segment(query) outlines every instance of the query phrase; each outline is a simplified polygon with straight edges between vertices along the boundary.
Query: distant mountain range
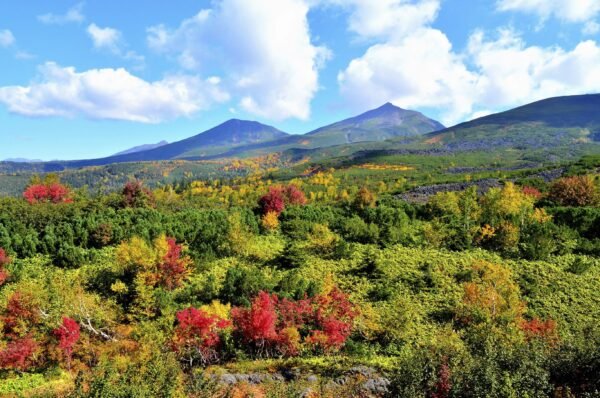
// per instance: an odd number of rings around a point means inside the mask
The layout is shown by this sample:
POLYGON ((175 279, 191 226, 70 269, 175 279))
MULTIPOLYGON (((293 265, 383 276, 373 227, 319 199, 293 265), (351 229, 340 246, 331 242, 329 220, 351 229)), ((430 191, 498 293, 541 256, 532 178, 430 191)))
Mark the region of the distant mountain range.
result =
POLYGON ((4 162, 24 163, 34 163, 43 162, 42 160, 38 159, 17 158, 16 158, 9 158, 1 160, 4 162))
POLYGON ((232 119, 197 135, 183 140, 150 148, 137 147, 105 158, 62 162, 69 167, 79 167, 126 162, 212 158, 222 156, 251 155, 277 152, 296 147, 309 149, 362 142, 381 141, 394 137, 412 137, 443 129, 444 126, 416 111, 405 110, 388 103, 380 107, 362 114, 318 129, 303 135, 291 135, 275 128, 255 121, 232 119))
POLYGON ((117 153, 111 156, 127 155, 128 154, 146 151, 164 146, 168 144, 168 142, 164 140, 161 141, 155 144, 146 144, 133 147, 123 151, 117 153))
MULTIPOLYGON (((280 152, 292 159, 308 157, 315 159, 349 156, 357 152, 389 150, 400 151, 417 151, 423 155, 433 151, 494 151, 500 148, 512 148, 520 150, 533 150, 574 146, 581 147, 592 143, 596 149, 600 143, 600 94, 551 98, 499 113, 480 118, 448 128, 418 112, 402 109, 389 103, 360 115, 325 126, 305 134, 290 135, 273 127, 253 121, 233 119, 192 137, 172 143, 160 142, 156 144, 138 146, 106 158, 38 163, 37 169, 52 171, 63 169, 131 162, 173 160, 191 160, 258 156, 270 153, 280 152)), ((18 166, 6 166, 11 170, 18 170, 18 166)))

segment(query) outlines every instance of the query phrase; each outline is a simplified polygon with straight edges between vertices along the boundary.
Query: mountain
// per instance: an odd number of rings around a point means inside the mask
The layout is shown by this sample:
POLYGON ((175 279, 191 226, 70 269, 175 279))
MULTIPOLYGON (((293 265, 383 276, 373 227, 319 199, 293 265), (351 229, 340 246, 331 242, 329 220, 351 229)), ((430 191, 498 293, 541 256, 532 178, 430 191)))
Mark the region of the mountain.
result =
POLYGON ((321 143, 326 143, 330 145, 369 141, 381 141, 395 137, 405 137, 416 136, 444 129, 445 127, 440 123, 425 116, 419 112, 402 109, 390 103, 387 103, 380 107, 351 118, 322 127, 305 135, 306 140, 317 140, 321 143))
POLYGON ((532 150, 564 146, 580 145, 600 142, 600 94, 556 97, 542 100, 503 112, 483 117, 423 136, 421 141, 426 145, 437 146, 452 150, 486 150, 507 147, 532 150))
POLYGON ((297 149, 302 150, 324 148, 348 144, 374 142, 380 142, 395 137, 416 137, 427 133, 444 129, 443 125, 436 121, 428 118, 419 112, 399 108, 390 103, 386 103, 382 106, 359 115, 317 129, 305 134, 292 135, 275 140, 235 148, 223 154, 223 156, 255 156, 275 152, 297 149))
POLYGON ((42 162, 42 160, 37 159, 17 158, 9 158, 1 160, 4 162, 23 163, 35 163, 42 162))
POLYGON ((123 151, 117 153, 111 156, 116 156, 129 154, 153 149, 164 146, 168 144, 168 142, 164 140, 161 141, 155 144, 146 144, 133 147, 123 151))
POLYGON ((255 144, 289 136, 289 135, 275 128, 258 122, 235 119, 231 119, 213 128, 192 137, 148 150, 96 159, 71 161, 65 162, 66 167, 79 167, 127 162, 170 160, 195 157, 215 156, 239 146, 255 144))
POLYGON ((295 148, 311 149, 358 142, 382 141, 391 137, 403 137, 420 135, 444 128, 441 124, 417 112, 402 109, 388 103, 380 107, 357 116, 318 129, 303 135, 290 135, 270 126, 253 121, 233 119, 197 135, 180 141, 150 149, 130 150, 106 158, 63 162, 66 167, 79 167, 126 162, 184 159, 190 160, 208 158, 238 156, 252 156, 282 151, 295 148))

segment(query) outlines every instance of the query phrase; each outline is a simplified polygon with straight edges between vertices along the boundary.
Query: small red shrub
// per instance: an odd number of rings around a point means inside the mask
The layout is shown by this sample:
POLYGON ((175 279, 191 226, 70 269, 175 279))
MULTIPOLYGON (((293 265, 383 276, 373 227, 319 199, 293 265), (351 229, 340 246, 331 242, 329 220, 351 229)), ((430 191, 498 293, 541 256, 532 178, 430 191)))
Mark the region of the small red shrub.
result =
POLYGON ((7 279, 8 279, 9 275, 8 271, 4 269, 4 266, 9 265, 11 261, 10 257, 8 257, 4 249, 0 247, 0 286, 2 286, 7 279))
POLYGON ((61 326, 53 330, 53 335, 57 338, 59 343, 58 346, 62 351, 69 362, 70 362, 72 356, 73 348, 75 344, 79 339, 80 335, 80 327, 78 323, 70 317, 63 317, 61 326))
POLYGON ((532 197, 537 200, 541 198, 542 197, 542 193, 537 189, 533 187, 528 186, 524 186, 522 189, 523 194, 532 197))
POLYGON ((180 311, 176 315, 178 323, 173 341, 173 347, 192 367, 194 360, 199 359, 202 364, 212 363, 218 359, 218 353, 217 349, 221 342, 220 335, 222 331, 230 326, 230 322, 213 315, 208 314, 204 311, 191 307, 190 308, 180 311))
POLYGON ((167 238, 168 251, 164 258, 162 263, 158 266, 159 272, 158 279, 160 284, 169 290, 180 287, 188 272, 189 258, 182 258, 182 246, 177 244, 174 238, 167 238))
POLYGON ((293 205, 305 205, 307 201, 304 193, 294 184, 291 184, 286 187, 284 191, 286 202, 286 204, 293 205))
POLYGON ((451 375, 450 368, 447 363, 443 363, 439 369, 438 378, 434 390, 431 394, 431 398, 448 398, 450 395, 452 384, 450 379, 451 375))
POLYGON ((30 326, 38 321, 39 316, 38 311, 33 304, 30 296, 17 291, 9 298, 6 309, 3 316, 1 318, 3 326, 3 330, 5 335, 12 338, 17 338, 29 330, 30 326))
POLYGON ((520 329, 524 332, 528 339, 537 338, 543 339, 549 343, 555 343, 557 338, 557 325, 554 320, 550 319, 543 321, 537 318, 534 318, 530 320, 523 320, 519 325, 520 329))
POLYGON ((304 193, 295 185, 291 184, 285 187, 279 186, 271 186, 267 194, 263 195, 258 202, 261 214, 265 215, 266 214, 272 212, 276 213, 278 215, 285 210, 286 205, 304 205, 307 201, 304 193))
POLYGON ((70 190, 64 185, 57 183, 52 183, 50 184, 37 184, 31 185, 24 191, 23 196, 30 204, 45 203, 68 203, 72 202, 70 195, 70 190))
POLYGON ((32 357, 39 346, 31 337, 25 337, 25 338, 14 340, 8 343, 4 350, 0 351, 0 368, 21 370, 22 371, 27 370, 31 365, 32 357))

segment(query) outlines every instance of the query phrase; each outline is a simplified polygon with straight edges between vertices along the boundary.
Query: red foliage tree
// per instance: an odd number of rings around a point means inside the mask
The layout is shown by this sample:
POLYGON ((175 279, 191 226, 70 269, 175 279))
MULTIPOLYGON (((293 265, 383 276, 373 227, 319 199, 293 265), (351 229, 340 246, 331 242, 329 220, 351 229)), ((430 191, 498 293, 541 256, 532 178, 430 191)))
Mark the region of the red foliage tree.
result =
POLYGON ((316 296, 310 299, 305 299, 294 301, 286 299, 280 299, 276 296, 263 292, 253 299, 250 308, 243 308, 237 307, 232 309, 232 316, 234 327, 241 337, 243 342, 258 356, 271 356, 277 354, 287 356, 297 354, 301 341, 304 335, 304 341, 310 347, 320 348, 325 351, 333 351, 342 347, 352 332, 353 321, 357 313, 347 296, 336 288, 327 294, 316 296))
POLYGON ((450 395, 452 384, 450 379, 451 375, 450 368, 447 363, 443 363, 439 369, 438 378, 433 391, 430 395, 431 398, 448 398, 450 395))
POLYGON ((294 184, 289 185, 284 187, 280 186, 271 186, 267 194, 263 195, 258 202, 261 214, 265 215, 266 214, 272 212, 276 213, 278 215, 285 210, 286 205, 304 205, 307 201, 303 192, 294 184))
POLYGON ((314 299, 316 310, 314 322, 316 328, 309 337, 308 342, 327 351, 334 350, 341 348, 345 343, 352 331, 353 321, 358 314, 355 307, 349 300, 347 295, 335 287, 328 294, 316 296, 314 299))
POLYGON ((522 189, 523 194, 530 196, 537 200, 541 198, 542 197, 542 193, 537 189, 533 187, 528 186, 524 186, 522 189))
POLYGON ((279 215, 285 208, 285 198, 283 190, 281 187, 270 187, 269 192, 260 198, 258 203, 260 208, 261 213, 264 215, 268 213, 273 212, 279 215))
POLYGON ((122 191, 122 202, 124 207, 143 207, 154 206, 155 201, 152 192, 148 189, 144 187, 142 181, 131 181, 125 184, 122 191))
POLYGON ((164 257, 163 261, 159 266, 159 273, 158 277, 159 283, 164 287, 170 290, 180 286, 188 272, 188 266, 190 262, 187 257, 182 258, 181 254, 182 252, 182 246, 177 244, 174 238, 167 238, 168 251, 164 257))
POLYGON ((15 339, 20 337, 27 332, 33 324, 37 323, 39 316, 37 308, 34 306, 30 296, 17 291, 9 298, 4 314, 1 319, 5 336, 15 339))
POLYGON ((48 184, 35 184, 31 185, 24 191, 23 196, 30 204, 45 203, 68 203, 72 202, 70 195, 70 190, 64 185, 55 182, 48 184))
POLYGON ((558 338, 557 333, 557 325, 554 320, 550 319, 543 321, 537 318, 534 318, 530 320, 523 320, 519 325, 520 328, 525 334, 528 339, 539 338, 551 344, 554 344, 558 338))
POLYGON ((286 187, 284 191, 286 202, 286 204, 293 205, 305 205, 307 201, 304 193, 294 184, 291 184, 286 187))
POLYGON ((597 204, 599 200, 599 196, 593 178, 589 176, 574 176, 572 177, 566 177, 554 181, 550 188, 549 196, 551 200, 563 206, 591 206, 597 204))
POLYGON ((80 335, 80 327, 78 323, 71 318, 65 316, 62 319, 62 325, 52 331, 53 335, 58 339, 58 346, 62 351, 69 365, 72 357, 73 348, 75 344, 79 339, 80 335))
POLYGON ((176 315, 178 323, 173 341, 173 349, 185 358, 191 367, 194 361, 198 358, 203 365, 215 361, 219 358, 217 349, 221 342, 220 333, 225 329, 230 326, 230 322, 213 315, 209 315, 204 311, 191 307, 190 308, 180 311, 176 315))
POLYGON ((273 354, 278 338, 276 327, 278 318, 276 310, 277 297, 262 291, 252 301, 250 308, 236 307, 232 309, 231 314, 235 327, 240 333, 244 342, 253 347, 257 355, 261 356, 273 354))
POLYGON ((32 358, 38 347, 38 343, 30 337, 24 337, 26 338, 17 339, 9 342, 6 346, 0 353, 0 368, 9 369, 14 369, 23 371, 28 369, 32 363, 32 358))
POLYGON ((8 257, 8 256, 3 248, 0 248, 0 286, 4 284, 4 282, 8 279, 9 275, 8 271, 4 270, 4 266, 8 265, 11 261, 10 257, 8 257))

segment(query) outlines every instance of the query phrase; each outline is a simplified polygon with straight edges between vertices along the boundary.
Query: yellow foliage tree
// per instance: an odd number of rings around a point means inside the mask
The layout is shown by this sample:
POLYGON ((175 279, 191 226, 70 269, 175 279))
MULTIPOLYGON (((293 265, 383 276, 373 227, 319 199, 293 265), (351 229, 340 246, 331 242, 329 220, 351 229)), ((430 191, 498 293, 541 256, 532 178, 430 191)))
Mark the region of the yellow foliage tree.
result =
POLYGON ((278 214, 275 212, 269 212, 264 215, 263 215, 261 219, 261 223, 264 228, 269 231, 273 231, 277 229, 279 227, 279 223, 278 214))

